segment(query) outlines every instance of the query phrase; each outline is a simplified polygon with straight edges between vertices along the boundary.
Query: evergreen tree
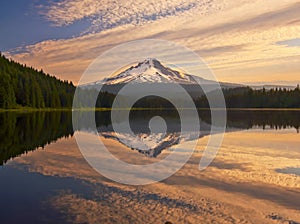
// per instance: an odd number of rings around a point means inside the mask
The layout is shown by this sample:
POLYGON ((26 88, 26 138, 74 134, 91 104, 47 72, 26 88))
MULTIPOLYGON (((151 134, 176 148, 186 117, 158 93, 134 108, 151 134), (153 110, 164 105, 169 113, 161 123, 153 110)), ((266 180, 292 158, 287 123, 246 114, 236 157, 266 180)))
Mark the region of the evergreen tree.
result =
POLYGON ((0 104, 0 108, 4 108, 7 109, 12 108, 16 106, 16 101, 15 94, 11 85, 10 81, 11 81, 9 76, 4 73, 5 74, 1 74, 3 72, 0 72, 0 104))
POLYGON ((72 107, 73 95, 75 91, 75 87, 73 84, 66 81, 62 81, 54 77, 44 73, 43 70, 38 71, 30 67, 25 66, 11 60, 6 59, 3 55, 0 55, 0 108, 15 108, 19 106, 39 108, 48 107, 56 108, 63 107, 72 107))

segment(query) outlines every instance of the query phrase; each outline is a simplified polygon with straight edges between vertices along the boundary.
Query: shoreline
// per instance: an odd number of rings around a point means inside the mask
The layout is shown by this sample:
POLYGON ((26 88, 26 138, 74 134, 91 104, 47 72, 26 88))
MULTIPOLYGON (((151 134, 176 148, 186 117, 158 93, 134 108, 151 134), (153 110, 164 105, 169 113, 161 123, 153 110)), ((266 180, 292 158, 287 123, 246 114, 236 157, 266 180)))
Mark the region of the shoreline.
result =
MULTIPOLYGON (((16 108, 14 109, 0 109, 0 113, 7 112, 23 112, 27 113, 34 112, 49 112, 64 111, 68 112, 68 111, 72 112, 73 111, 110 111, 113 109, 111 108, 84 108, 80 109, 64 108, 16 108)), ((300 108, 226 108, 227 111, 300 111, 300 108)), ((174 110, 176 110, 174 108, 120 108, 117 110, 130 110, 141 111, 146 110, 144 111, 155 110, 159 110, 163 111, 174 110)), ((200 111, 202 110, 206 111, 213 110, 224 110, 221 108, 198 108, 196 109, 200 111)), ((177 110, 191 110, 194 108, 178 108, 177 110)))
MULTIPOLYGON (((0 109, 0 113, 3 112, 41 112, 70 111, 110 111, 113 109, 111 108, 84 108, 80 109, 64 108, 16 108, 12 109, 0 109)), ((300 108, 226 108, 227 111, 300 111, 300 108)), ((133 110, 137 111, 138 110, 143 111, 143 110, 147 111, 152 110, 162 110, 160 111, 176 110, 173 108, 121 108, 118 110, 133 110)), ((206 110, 204 111, 211 110, 224 110, 221 108, 197 108, 197 110, 206 110)), ((192 108, 178 108, 178 110, 190 110, 194 108, 192 108)))

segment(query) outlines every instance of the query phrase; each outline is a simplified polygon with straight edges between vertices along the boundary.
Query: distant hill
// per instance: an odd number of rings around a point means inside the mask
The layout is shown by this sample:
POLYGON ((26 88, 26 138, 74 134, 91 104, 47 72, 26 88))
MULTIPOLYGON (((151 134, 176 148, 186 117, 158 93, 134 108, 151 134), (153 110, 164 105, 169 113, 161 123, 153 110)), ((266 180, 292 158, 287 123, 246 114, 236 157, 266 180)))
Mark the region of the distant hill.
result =
POLYGON ((22 107, 43 108, 72 108, 73 96, 75 91, 75 87, 72 82, 66 81, 62 81, 53 76, 37 70, 8 59, 4 56, 0 54, 0 107, 5 109, 22 107))

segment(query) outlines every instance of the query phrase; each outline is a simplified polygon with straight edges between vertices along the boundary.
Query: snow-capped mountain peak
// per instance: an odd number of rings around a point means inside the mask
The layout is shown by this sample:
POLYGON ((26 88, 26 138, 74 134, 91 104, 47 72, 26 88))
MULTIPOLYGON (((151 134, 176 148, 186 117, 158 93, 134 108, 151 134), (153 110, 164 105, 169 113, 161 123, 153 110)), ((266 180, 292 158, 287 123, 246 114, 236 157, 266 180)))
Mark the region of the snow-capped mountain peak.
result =
POLYGON ((131 83, 172 83, 191 84, 195 84, 195 80, 194 80, 193 76, 185 74, 179 71, 171 69, 171 68, 164 66, 161 62, 154 58, 149 58, 140 63, 127 69, 112 77, 106 78, 96 84, 103 84, 110 85, 131 83))

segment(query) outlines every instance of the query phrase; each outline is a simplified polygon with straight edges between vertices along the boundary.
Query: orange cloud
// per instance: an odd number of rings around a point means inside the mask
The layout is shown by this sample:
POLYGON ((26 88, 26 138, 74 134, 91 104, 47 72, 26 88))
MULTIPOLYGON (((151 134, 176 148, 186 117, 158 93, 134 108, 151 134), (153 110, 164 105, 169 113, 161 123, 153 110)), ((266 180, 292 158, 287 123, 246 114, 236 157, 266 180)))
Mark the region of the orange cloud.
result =
MULTIPOLYGON (((268 0, 264 1, 249 1, 245 0, 235 1, 213 1, 211 6, 207 4, 200 4, 196 1, 172 1, 171 8, 197 3, 196 5, 188 10, 180 12, 180 16, 175 13, 144 22, 137 26, 138 15, 134 16, 134 22, 118 23, 119 20, 132 16, 127 8, 121 4, 120 9, 113 5, 114 10, 109 12, 109 6, 98 5, 93 8, 87 2, 70 1, 65 0, 61 5, 57 4, 50 6, 47 17, 58 25, 68 24, 81 19, 95 14, 99 15, 99 10, 108 10, 108 14, 103 14, 109 29, 70 39, 44 41, 31 46, 27 46, 18 53, 8 52, 5 53, 17 60, 44 70, 61 78, 71 80, 76 83, 89 64, 98 56, 105 51, 119 44, 133 40, 147 38, 155 38, 164 39, 176 42, 190 48, 199 54, 213 70, 220 81, 245 82, 266 82, 270 81, 274 82, 282 80, 282 75, 291 82, 297 83, 300 70, 299 66, 300 46, 292 47, 278 43, 286 40, 300 38, 300 23, 298 16, 300 9, 300 4, 293 0, 281 1, 268 0), (114 15, 114 12, 122 12, 126 10, 125 17, 114 15), (114 27, 109 23, 117 23, 114 27), (67 11, 63 10, 70 6, 67 11)), ((157 7, 161 4, 162 11, 168 10, 165 3, 160 2, 148 8, 150 2, 137 4, 130 1, 126 1, 132 4, 133 14, 138 14, 145 9, 150 15, 157 12, 157 7)))

